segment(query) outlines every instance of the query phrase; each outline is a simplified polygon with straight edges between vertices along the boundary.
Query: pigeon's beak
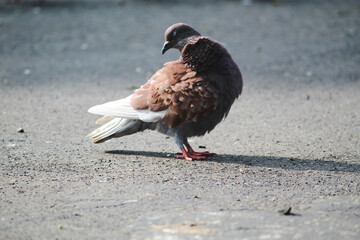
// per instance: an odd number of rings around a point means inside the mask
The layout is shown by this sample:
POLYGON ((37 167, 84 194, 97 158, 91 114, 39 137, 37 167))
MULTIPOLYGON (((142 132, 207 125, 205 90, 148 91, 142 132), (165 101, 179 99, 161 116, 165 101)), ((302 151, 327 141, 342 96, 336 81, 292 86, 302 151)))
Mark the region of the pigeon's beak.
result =
POLYGON ((162 54, 163 54, 168 50, 171 48, 170 42, 168 41, 166 41, 163 46, 162 50, 162 54))

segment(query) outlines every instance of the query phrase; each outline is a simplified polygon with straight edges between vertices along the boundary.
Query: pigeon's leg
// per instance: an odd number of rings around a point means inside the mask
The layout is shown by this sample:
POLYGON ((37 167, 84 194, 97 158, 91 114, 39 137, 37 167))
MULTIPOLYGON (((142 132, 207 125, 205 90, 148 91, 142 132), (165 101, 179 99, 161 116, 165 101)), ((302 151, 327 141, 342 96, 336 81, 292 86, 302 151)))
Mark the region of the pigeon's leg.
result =
POLYGON ((198 152, 194 151, 192 147, 190 145, 187 140, 185 141, 184 142, 185 147, 186 145, 187 151, 187 152, 191 154, 191 155, 202 156, 213 156, 214 154, 215 153, 211 153, 207 151, 205 152, 198 152))
POLYGON ((205 160, 206 158, 206 156, 200 155, 195 155, 186 151, 187 150, 183 147, 180 148, 180 149, 182 152, 182 154, 178 154, 177 157, 178 158, 184 158, 189 161, 196 160, 205 160))
POLYGON ((177 158, 184 158, 189 161, 194 160, 202 160, 206 159, 206 156, 193 154, 191 152, 187 151, 186 150, 184 146, 186 142, 188 144, 186 139, 182 139, 177 136, 175 136, 175 140, 180 149, 182 153, 182 154, 177 155, 177 158))
POLYGON ((189 154, 183 146, 182 148, 179 149, 182 151, 182 154, 178 154, 177 157, 178 158, 184 158, 189 161, 196 160, 205 160, 206 158, 206 156, 194 155, 193 156, 190 152, 189 154))

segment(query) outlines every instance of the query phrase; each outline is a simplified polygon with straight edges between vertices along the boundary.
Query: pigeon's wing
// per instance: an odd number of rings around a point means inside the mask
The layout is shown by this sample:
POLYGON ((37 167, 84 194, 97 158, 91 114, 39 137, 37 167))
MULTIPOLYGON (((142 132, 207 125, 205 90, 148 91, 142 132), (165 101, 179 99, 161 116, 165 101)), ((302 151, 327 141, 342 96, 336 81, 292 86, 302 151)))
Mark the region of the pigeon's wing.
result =
POLYGON ((177 61, 166 63, 163 68, 156 72, 151 79, 133 94, 131 98, 130 103, 133 109, 151 112, 165 112, 164 116, 161 121, 170 127, 175 127, 183 123, 200 121, 204 116, 215 109, 218 104, 218 95, 215 87, 208 81, 204 80, 202 76, 195 71, 187 67, 179 60, 177 61))
POLYGON ((115 118, 111 116, 105 116, 101 118, 96 121, 96 124, 101 125, 105 124, 109 122, 115 118))
MULTIPOLYGON (((145 122, 156 122, 163 118, 165 114, 165 111, 160 111, 138 110, 134 109, 130 104, 130 99, 132 98, 132 94, 126 98, 114 101, 109 102, 91 107, 88 111, 90 113, 107 116, 107 118, 111 117, 115 117, 134 120, 141 120, 145 122)), ((102 118, 96 121, 101 124, 110 121, 106 119, 102 118)))
POLYGON ((120 117, 130 119, 138 119, 138 115, 135 109, 132 108, 129 103, 131 96, 131 95, 126 98, 114 101, 109 102, 91 107, 88 111, 90 113, 107 116, 120 117))

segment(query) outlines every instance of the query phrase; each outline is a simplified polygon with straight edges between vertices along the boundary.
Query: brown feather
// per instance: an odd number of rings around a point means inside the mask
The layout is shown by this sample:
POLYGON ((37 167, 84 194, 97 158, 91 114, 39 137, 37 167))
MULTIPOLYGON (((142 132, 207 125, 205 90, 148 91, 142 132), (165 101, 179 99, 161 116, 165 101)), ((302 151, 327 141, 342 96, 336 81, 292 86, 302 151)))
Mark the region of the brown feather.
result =
POLYGON ((134 93, 130 102, 131 106, 138 110, 150 110, 156 112, 158 111, 169 110, 162 120, 162 122, 170 127, 175 127, 183 123, 192 122, 196 122, 200 120, 208 113, 216 108, 217 104, 218 94, 214 91, 215 87, 203 79, 201 75, 187 67, 180 60, 166 63, 163 68, 158 71, 149 81, 134 93))

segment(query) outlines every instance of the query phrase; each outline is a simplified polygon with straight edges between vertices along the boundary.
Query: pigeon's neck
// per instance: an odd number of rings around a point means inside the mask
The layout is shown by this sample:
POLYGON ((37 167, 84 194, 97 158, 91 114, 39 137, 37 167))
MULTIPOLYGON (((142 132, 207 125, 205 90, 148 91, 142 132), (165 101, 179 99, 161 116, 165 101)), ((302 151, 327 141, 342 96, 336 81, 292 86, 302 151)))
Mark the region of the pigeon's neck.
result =
POLYGON ((216 41, 206 37, 197 36, 197 38, 189 39, 186 44, 183 48, 181 52, 181 61, 186 64, 190 68, 199 72, 203 71, 207 71, 213 68, 214 63, 221 61, 221 59, 225 54, 226 52, 222 46, 216 41))
POLYGON ((195 43, 200 36, 191 36, 189 37, 184 39, 178 42, 177 46, 180 51, 181 52, 182 52, 184 47, 188 44, 195 43))

